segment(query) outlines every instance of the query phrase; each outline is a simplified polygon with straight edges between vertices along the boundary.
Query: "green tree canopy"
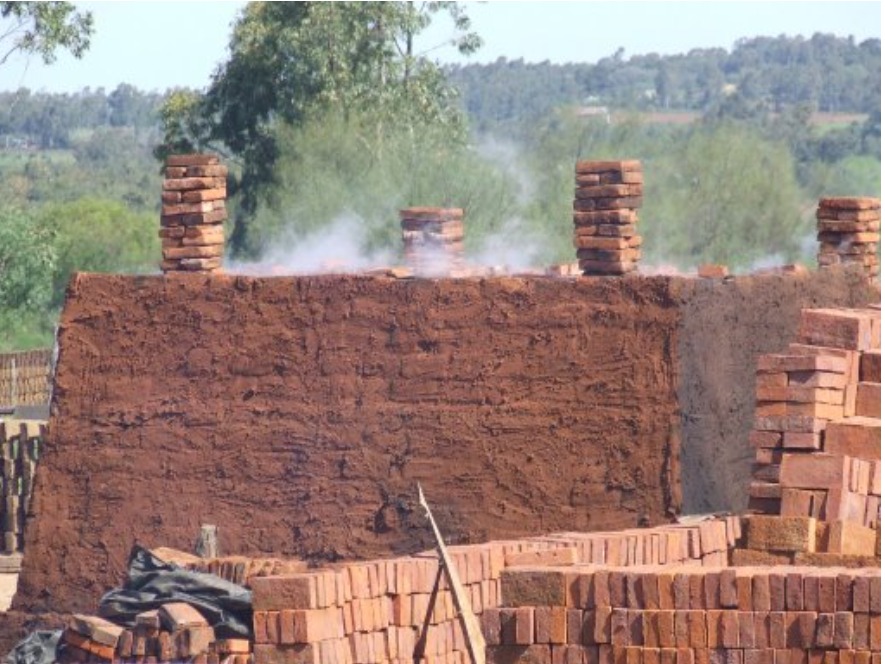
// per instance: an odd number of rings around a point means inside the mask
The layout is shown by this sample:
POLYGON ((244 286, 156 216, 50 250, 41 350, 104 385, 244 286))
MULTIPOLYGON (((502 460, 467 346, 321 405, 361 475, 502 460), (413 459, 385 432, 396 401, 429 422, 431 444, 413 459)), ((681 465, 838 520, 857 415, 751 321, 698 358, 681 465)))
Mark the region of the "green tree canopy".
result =
POLYGON ((78 12, 71 2, 36 2, 4 1, 0 4, 0 65, 4 64, 14 52, 39 55, 46 64, 53 63, 58 48, 65 48, 79 59, 88 48, 93 30, 93 19, 90 12, 78 12))
POLYGON ((352 110, 371 111, 377 119, 376 131, 382 132, 386 123, 436 123, 450 127, 453 137, 463 137, 461 114, 452 100, 453 93, 438 66, 414 49, 414 39, 440 11, 448 14, 455 26, 454 45, 464 53, 477 49, 480 39, 470 31, 470 20, 456 2, 334 2, 274 3, 256 2, 248 4, 234 27, 230 43, 231 58, 218 69, 206 94, 199 98, 182 93, 171 98, 163 113, 167 141, 156 151, 159 158, 171 152, 220 144, 241 160, 242 168, 238 190, 241 212, 235 220, 231 237, 232 250, 241 251, 247 244, 244 218, 255 211, 260 191, 273 181, 274 165, 280 153, 274 126, 279 123, 296 127, 332 108, 346 114, 352 110))

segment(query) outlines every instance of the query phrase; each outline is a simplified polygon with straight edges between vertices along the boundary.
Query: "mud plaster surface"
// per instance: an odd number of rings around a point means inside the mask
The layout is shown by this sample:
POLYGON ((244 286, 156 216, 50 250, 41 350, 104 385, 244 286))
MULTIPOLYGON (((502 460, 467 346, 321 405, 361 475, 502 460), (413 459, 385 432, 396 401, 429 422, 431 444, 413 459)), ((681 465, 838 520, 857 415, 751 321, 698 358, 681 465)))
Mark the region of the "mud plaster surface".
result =
POLYGON ((420 481, 450 543, 530 535, 549 531, 617 529, 664 522, 680 502, 678 452, 681 419, 689 483, 704 471, 721 478, 720 460, 742 450, 728 480, 750 476, 744 443, 752 390, 744 391, 758 350, 775 349, 796 324, 756 312, 788 296, 821 304, 850 300, 851 280, 783 277, 764 283, 735 281, 712 287, 697 280, 665 278, 592 279, 502 278, 483 280, 399 280, 363 277, 244 278, 186 275, 169 278, 79 275, 72 283, 61 322, 59 361, 49 440, 37 476, 15 609, 37 612, 94 611, 101 594, 120 583, 131 544, 191 549, 201 523, 218 524, 222 553, 286 555, 328 560, 374 557, 421 550, 432 545, 414 490, 420 481), (716 419, 722 408, 735 422, 724 427, 716 419), (735 405, 715 396, 735 388, 735 405))

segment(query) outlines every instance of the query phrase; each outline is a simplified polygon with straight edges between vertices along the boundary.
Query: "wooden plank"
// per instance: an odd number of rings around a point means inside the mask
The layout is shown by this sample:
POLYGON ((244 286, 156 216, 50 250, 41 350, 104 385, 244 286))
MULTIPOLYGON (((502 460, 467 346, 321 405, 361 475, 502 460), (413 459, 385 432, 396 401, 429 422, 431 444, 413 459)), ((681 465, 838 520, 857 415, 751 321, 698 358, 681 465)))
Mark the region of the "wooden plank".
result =
POLYGON ((419 502, 425 510, 433 530, 443 569, 454 597, 456 609, 465 634, 467 644, 472 664, 485 664, 485 642, 478 622, 463 588, 457 570, 452 562, 440 532, 422 491, 420 484, 418 484, 419 502))

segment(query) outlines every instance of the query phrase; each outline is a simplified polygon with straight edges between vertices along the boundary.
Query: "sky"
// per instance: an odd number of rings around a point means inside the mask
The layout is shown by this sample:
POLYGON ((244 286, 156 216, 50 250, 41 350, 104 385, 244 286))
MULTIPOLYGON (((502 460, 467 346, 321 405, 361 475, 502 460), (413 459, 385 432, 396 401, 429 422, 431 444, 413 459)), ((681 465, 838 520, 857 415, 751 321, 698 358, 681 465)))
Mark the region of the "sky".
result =
MULTIPOLYGON (((687 52, 693 48, 721 47, 729 50, 738 39, 759 36, 809 36, 819 31, 862 40, 881 37, 881 2, 866 0, 809 1, 805 0, 756 1, 746 0, 664 1, 620 0, 517 2, 494 0, 463 3, 485 45, 475 54, 466 59, 444 45, 451 34, 450 24, 436 21, 417 44, 440 62, 485 63, 502 57, 530 62, 595 62, 624 48, 626 56, 656 52, 662 55, 687 52)), ((163 91, 175 87, 206 88, 216 67, 225 61, 231 26, 243 6, 243 2, 124 2, 76 2, 77 7, 94 13, 95 31, 90 49, 80 61, 63 52, 52 66, 44 66, 39 58, 15 56, 0 67, 0 91, 26 87, 34 91, 75 92, 87 87, 111 90, 123 82, 145 91, 163 91)))

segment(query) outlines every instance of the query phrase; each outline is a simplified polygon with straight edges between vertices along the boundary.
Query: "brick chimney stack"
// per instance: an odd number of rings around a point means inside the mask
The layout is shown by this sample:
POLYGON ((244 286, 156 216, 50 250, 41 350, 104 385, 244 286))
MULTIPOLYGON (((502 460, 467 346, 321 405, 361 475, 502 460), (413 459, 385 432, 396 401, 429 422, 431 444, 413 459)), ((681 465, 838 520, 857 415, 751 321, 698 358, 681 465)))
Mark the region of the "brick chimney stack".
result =
POLYGON ((224 243, 223 221, 227 218, 225 205, 227 167, 220 164, 218 156, 209 154, 170 155, 166 161, 166 168, 162 196, 161 236, 163 257, 160 268, 164 271, 215 272, 221 271, 224 243))

